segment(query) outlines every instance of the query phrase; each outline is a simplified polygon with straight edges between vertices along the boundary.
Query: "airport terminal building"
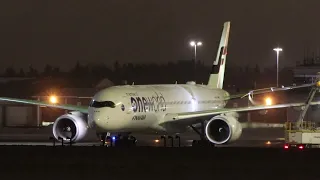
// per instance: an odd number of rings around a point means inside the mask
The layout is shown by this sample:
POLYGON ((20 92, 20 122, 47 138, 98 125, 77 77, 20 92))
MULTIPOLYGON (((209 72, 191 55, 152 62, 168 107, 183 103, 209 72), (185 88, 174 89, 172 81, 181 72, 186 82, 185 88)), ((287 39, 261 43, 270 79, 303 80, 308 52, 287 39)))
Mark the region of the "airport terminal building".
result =
POLYGON ((320 73, 320 63, 319 65, 307 66, 299 66, 294 68, 293 71, 293 76, 295 84, 299 84, 312 83, 317 79, 317 73, 320 73))
MULTIPOLYGON (((58 117, 66 113, 68 111, 60 109, 19 103, 0 101, 0 127, 36 127, 45 126, 49 124, 54 122, 58 117)), ((101 89, 114 85, 111 81, 107 79, 103 79, 95 86, 91 88, 61 88, 57 94, 57 103, 63 104, 82 105, 88 105, 94 94, 101 89)), ((26 92, 19 90, 20 98, 26 99, 30 99, 49 102, 50 94, 46 91, 36 94, 30 94, 26 92)), ((4 78, 1 80, 0 78, 0 84, 2 83, 5 84, 13 80, 9 78, 4 78)), ((9 93, 3 92, 3 96, 12 97, 16 97, 16 95, 12 95, 9 93)), ((24 79, 18 79, 20 80, 19 84, 26 80, 24 79)), ((30 84, 33 82, 25 82, 30 84)), ((9 88, 2 88, 5 89, 11 89, 9 88)))
MULTIPOLYGON (((0 102, 1 106, 0 111, 0 127, 36 127, 50 124, 50 123, 55 121, 58 117, 67 112, 67 111, 61 109, 45 107, 39 106, 2 101, 0 102)), ((61 89, 61 92, 65 92, 63 96, 57 96, 57 102, 63 104, 67 104, 65 103, 76 105, 88 105, 91 99, 92 95, 96 90, 92 88, 93 89, 61 89), (77 97, 76 94, 81 94, 77 97)), ((44 101, 50 101, 50 96, 41 94, 30 97, 29 99, 44 101)))

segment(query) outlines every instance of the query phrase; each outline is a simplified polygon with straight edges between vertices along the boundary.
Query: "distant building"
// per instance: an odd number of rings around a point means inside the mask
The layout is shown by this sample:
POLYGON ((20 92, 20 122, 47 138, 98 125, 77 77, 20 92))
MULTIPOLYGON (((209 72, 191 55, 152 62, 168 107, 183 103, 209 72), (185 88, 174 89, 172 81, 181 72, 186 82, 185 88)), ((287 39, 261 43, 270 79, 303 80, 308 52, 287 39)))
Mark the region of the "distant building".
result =
POLYGON ((315 81, 317 77, 317 73, 320 72, 320 59, 319 48, 317 48, 317 53, 312 52, 311 56, 308 49, 305 50, 305 56, 302 62, 303 63, 299 62, 296 63, 296 67, 293 70, 293 74, 295 83, 298 84, 311 83, 315 81))
POLYGON ((17 81, 32 80, 36 78, 32 78, 18 77, 0 77, 0 83, 5 83, 17 81))
MULTIPOLYGON (((0 85, 2 85, 2 89, 1 93, 5 96, 22 98, 38 100, 46 102, 49 102, 50 95, 56 95, 59 104, 69 104, 83 106, 88 106, 94 94, 100 90, 114 85, 109 79, 103 79, 99 81, 93 81, 85 80, 87 81, 81 88, 77 87, 73 84, 72 80, 68 80, 55 78, 31 79, 19 78, 0 78, 0 85), (27 90, 35 86, 37 86, 36 90, 41 92, 37 93, 33 90, 27 90), (89 83, 96 84, 96 86, 89 87, 89 83), (45 87, 56 87, 51 89, 45 87), (17 91, 13 93, 13 89, 17 91), (57 86, 57 83, 61 88, 57 86)), ((40 126, 47 122, 53 122, 60 116, 68 111, 61 109, 44 107, 32 105, 2 101, 0 104, 0 129, 3 127, 27 127, 40 126)))
POLYGON ((317 73, 320 72, 320 63, 319 65, 307 66, 298 66, 293 69, 294 82, 297 84, 302 84, 315 82, 315 81, 317 77, 317 73))

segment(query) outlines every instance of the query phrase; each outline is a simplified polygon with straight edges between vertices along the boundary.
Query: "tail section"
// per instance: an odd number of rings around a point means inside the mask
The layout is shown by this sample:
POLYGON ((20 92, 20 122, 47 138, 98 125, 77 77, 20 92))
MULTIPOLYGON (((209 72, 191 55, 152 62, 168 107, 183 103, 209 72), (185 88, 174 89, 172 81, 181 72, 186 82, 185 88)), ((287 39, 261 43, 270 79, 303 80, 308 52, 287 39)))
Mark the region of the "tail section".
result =
POLYGON ((230 26, 230 22, 228 21, 229 22, 225 22, 224 25, 220 42, 217 54, 216 59, 213 64, 212 69, 209 80, 208 85, 209 87, 213 88, 217 88, 222 89, 223 87, 224 76, 225 70, 226 61, 227 53, 227 49, 229 36, 230 26))

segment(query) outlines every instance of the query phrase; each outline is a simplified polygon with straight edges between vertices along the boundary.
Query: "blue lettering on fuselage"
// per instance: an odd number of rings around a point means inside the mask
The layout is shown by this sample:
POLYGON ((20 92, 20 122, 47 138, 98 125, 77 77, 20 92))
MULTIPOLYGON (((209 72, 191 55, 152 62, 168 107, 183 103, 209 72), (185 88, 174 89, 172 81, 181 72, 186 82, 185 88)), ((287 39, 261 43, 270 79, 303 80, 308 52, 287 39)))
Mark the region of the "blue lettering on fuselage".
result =
POLYGON ((153 112, 166 111, 166 102, 162 94, 160 92, 160 95, 156 93, 156 95, 151 97, 142 97, 138 96, 134 97, 130 97, 131 101, 131 105, 134 112, 148 112, 152 111, 153 112))

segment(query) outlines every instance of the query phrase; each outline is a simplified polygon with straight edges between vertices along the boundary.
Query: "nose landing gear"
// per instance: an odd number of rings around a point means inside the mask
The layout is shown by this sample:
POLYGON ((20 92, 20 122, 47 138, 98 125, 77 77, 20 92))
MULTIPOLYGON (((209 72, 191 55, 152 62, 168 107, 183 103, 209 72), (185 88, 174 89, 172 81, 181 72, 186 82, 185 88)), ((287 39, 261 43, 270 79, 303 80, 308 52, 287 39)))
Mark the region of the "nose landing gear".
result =
POLYGON ((116 136, 110 136, 110 133, 103 133, 99 134, 96 135, 98 135, 100 140, 102 144, 102 146, 113 147, 113 146, 118 147, 132 147, 136 146, 136 142, 137 142, 136 138, 134 136, 130 136, 127 134, 125 135, 119 134, 116 136))

